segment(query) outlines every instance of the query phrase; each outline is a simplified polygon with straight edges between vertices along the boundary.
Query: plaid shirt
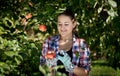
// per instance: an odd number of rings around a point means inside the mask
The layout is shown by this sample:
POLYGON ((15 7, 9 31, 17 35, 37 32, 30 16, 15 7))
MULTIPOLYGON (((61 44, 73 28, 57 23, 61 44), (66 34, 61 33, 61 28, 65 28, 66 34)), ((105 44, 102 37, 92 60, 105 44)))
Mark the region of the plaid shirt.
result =
MULTIPOLYGON (((73 52, 72 57, 73 55, 72 62, 73 64, 79 67, 81 67, 87 70, 88 71, 90 71, 90 57, 89 59, 90 54, 90 50, 87 44, 86 44, 84 39, 77 38, 74 34, 73 36, 73 40, 72 51, 73 52)), ((59 42, 60 36, 58 35, 57 35, 47 38, 43 44, 42 51, 42 58, 46 59, 45 58, 45 55, 48 50, 53 50, 57 53, 58 53, 59 47, 59 42)), ((73 75, 68 75, 71 76, 75 76, 73 75)))

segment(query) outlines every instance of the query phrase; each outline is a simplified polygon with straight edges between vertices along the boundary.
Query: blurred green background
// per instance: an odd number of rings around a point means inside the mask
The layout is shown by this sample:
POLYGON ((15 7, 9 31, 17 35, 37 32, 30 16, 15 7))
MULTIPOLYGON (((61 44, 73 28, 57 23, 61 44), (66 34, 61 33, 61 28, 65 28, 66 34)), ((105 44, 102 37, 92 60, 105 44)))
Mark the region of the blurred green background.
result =
MULTIPOLYGON (((57 15, 61 12, 67 8, 71 9, 75 13, 76 19, 78 23, 77 30, 79 34, 79 37, 83 38, 86 40, 90 47, 91 51, 91 58, 92 62, 90 76, 120 76, 120 0, 0 0, 0 76, 39 76, 41 75, 40 71, 46 75, 47 76, 49 76, 49 73, 46 66, 46 68, 39 67, 39 58, 41 54, 41 47, 44 40, 44 39, 50 35, 54 35, 58 32, 57 29, 56 25, 57 15)), ((58 73, 56 76, 60 76, 62 75, 58 73)))

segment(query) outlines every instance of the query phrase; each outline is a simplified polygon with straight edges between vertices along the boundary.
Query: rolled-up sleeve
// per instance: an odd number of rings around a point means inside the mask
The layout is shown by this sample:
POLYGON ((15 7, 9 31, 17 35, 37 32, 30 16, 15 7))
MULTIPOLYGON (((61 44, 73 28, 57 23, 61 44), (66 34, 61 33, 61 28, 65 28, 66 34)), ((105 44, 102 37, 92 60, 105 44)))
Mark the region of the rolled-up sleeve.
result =
POLYGON ((85 41, 86 40, 81 40, 80 43, 80 48, 81 50, 79 54, 80 56, 79 55, 80 66, 85 69, 85 70, 90 71, 90 67, 91 63, 90 58, 90 50, 88 46, 85 41))
POLYGON ((48 48, 48 39, 46 39, 43 44, 42 47, 40 58, 40 65, 45 64, 46 61, 45 56, 46 53, 48 48))

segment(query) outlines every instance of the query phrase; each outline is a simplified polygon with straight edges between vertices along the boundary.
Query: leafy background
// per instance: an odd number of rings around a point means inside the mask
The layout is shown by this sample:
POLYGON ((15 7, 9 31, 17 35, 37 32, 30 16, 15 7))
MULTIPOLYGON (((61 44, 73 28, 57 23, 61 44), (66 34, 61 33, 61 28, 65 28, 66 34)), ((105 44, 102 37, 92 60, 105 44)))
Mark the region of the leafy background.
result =
MULTIPOLYGON (((40 71, 41 71, 39 67, 39 57, 41 54, 41 47, 44 40, 47 36, 55 34, 58 32, 57 29, 56 24, 57 14, 58 14, 67 8, 69 8, 74 12, 75 12, 77 22, 78 22, 77 30, 79 34, 79 37, 85 38, 87 42, 90 46, 91 52, 91 57, 92 63, 91 68, 91 76, 119 76, 120 61, 120 30, 120 1, 118 0, 44 0, 0 0, 0 57, 0 74, 1 76, 10 75, 14 76, 18 75, 23 76, 37 76, 41 74, 40 71), (42 31, 38 26, 42 25, 46 26, 46 31, 42 31)), ((49 73, 47 69, 47 68, 41 70, 46 74, 46 76, 49 74, 49 73)), ((61 76, 61 74, 57 74, 57 76, 61 76)))

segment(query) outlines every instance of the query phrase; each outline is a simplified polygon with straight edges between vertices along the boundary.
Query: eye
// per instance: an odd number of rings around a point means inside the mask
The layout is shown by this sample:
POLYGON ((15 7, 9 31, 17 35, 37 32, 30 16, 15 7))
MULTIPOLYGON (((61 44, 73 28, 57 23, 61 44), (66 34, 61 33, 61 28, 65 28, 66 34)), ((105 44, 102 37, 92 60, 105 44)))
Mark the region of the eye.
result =
POLYGON ((62 24, 60 23, 56 24, 59 26, 62 26, 62 24))
POLYGON ((63 25, 68 26, 70 24, 65 24, 63 25))

